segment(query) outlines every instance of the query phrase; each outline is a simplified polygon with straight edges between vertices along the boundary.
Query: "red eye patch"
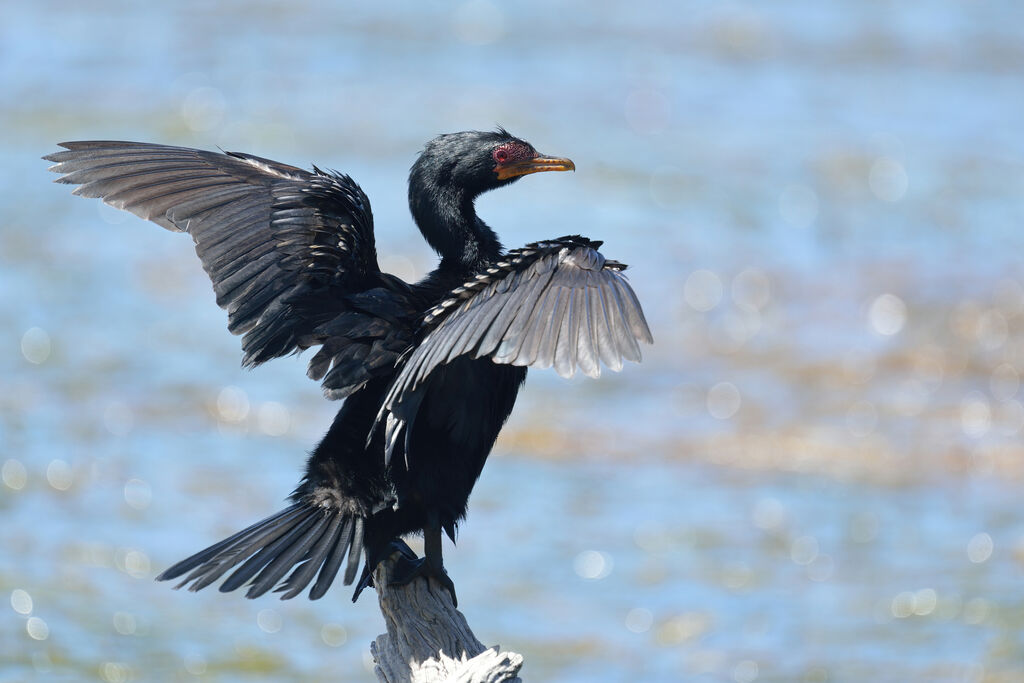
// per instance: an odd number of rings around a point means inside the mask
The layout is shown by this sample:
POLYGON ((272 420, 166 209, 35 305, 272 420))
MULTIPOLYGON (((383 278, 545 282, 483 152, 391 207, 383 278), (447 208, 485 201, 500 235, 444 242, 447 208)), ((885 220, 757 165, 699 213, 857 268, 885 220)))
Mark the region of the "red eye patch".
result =
POLYGON ((492 158, 499 164, 503 164, 529 158, 536 156, 536 152, 531 148, 521 143, 513 142, 508 142, 494 149, 492 153, 492 158))

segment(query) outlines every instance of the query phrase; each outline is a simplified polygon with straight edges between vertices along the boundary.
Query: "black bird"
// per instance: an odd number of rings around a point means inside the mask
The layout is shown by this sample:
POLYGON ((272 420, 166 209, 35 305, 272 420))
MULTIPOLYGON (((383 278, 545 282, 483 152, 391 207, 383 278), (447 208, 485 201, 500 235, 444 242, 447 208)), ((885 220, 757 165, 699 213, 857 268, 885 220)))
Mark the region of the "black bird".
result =
POLYGON ((79 185, 73 194, 97 198, 174 231, 188 232, 214 287, 217 303, 229 312, 229 331, 241 335, 246 367, 318 345, 307 371, 331 399, 346 399, 326 435, 309 458, 306 472, 286 509, 174 565, 160 575, 199 591, 233 570, 219 590, 227 592, 247 584, 250 599, 275 588, 291 599, 312 583, 310 598, 321 598, 345 563, 344 584, 354 582, 362 553, 366 559, 353 599, 369 584, 372 568, 396 549, 402 552, 395 581, 430 575, 456 595, 442 564, 441 533, 454 537, 457 523, 465 516, 468 498, 530 367, 554 367, 561 376, 600 374, 599 362, 619 371, 623 359, 640 361, 638 341, 653 342, 639 303, 621 272, 627 267, 598 253, 600 243, 577 235, 534 243, 508 252, 473 209, 476 196, 535 172, 575 170, 572 160, 541 155, 528 143, 502 131, 443 134, 428 143, 409 173, 409 206, 420 232, 441 258, 437 269, 413 285, 378 269, 370 201, 350 176, 313 167, 313 172, 243 153, 222 153, 145 143, 98 141, 61 143, 64 150, 47 156, 62 183, 79 185), (426 557, 417 559, 400 537, 423 531, 426 557))

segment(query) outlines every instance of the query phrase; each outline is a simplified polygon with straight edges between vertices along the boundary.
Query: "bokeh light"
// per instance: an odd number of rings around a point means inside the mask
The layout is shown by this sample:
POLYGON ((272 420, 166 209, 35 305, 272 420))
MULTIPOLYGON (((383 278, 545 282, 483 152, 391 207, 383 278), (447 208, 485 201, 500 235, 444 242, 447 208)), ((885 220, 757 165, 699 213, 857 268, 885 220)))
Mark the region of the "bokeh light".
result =
POLYGON ((992 412, 988 399, 981 392, 971 392, 962 400, 960 411, 962 427, 965 434, 970 437, 980 438, 987 434, 992 424, 992 412))
POLYGON ((15 459, 7 459, 0 468, 0 477, 8 488, 15 490, 19 490, 24 488, 28 479, 28 474, 24 465, 19 461, 15 459))
POLYGON ((332 623, 330 624, 324 624, 321 628, 320 632, 321 638, 325 644, 331 647, 339 647, 348 641, 347 631, 343 625, 332 623))
POLYGON ((46 471, 46 478, 51 487, 59 491, 65 491, 69 489, 74 482, 74 473, 71 467, 66 461, 59 459, 54 459, 48 465, 46 471))
POLYGON ((733 669, 732 676, 733 680, 737 683, 752 683, 758 679, 759 673, 759 668, 757 663, 752 660, 742 660, 736 664, 733 669))
POLYGON ((742 397, 737 387, 729 382, 720 382, 711 387, 708 392, 707 401, 708 412, 717 419, 724 420, 731 418, 739 411, 742 403, 742 397))
POLYGON ((202 676, 207 672, 208 666, 205 658, 199 655, 193 654, 189 654, 184 657, 183 666, 186 671, 194 676, 202 676))
POLYGON ((590 580, 604 579, 611 574, 613 567, 613 562, 611 556, 607 553, 601 551, 591 550, 587 550, 579 553, 575 558, 573 562, 573 566, 574 570, 579 577, 590 580))
POLYGON ((768 305, 771 299, 771 281, 765 273, 755 268, 746 268, 733 277, 731 291, 732 299, 739 308, 752 313, 761 311, 768 305))
POLYGON ((967 545, 967 555, 969 560, 973 563, 979 564, 987 561, 991 557, 994 547, 993 541, 990 535, 984 532, 980 532, 971 538, 967 545))
POLYGON ((101 664, 99 670, 100 678, 106 683, 126 683, 133 677, 132 668, 122 662, 108 661, 101 664))
POLYGON ((692 309, 701 312, 709 311, 717 306, 721 302, 723 295, 723 285, 719 275, 709 270, 701 269, 693 272, 687 277, 683 290, 684 299, 692 309))
POLYGON ((216 409, 218 418, 224 422, 235 423, 244 421, 249 413, 250 405, 247 393, 242 389, 236 386, 226 386, 219 393, 216 400, 216 409))
POLYGON ((653 615, 651 611, 645 608, 633 608, 627 614, 625 620, 625 625, 628 630, 633 633, 645 633, 650 630, 653 623, 653 615))
POLYGON ((112 401, 107 405, 103 415, 103 424, 110 433, 115 436, 125 436, 131 431, 134 421, 134 414, 131 408, 123 402, 119 401, 112 401))
POLYGON ((113 614, 113 626, 115 631, 121 635, 132 635, 136 633, 137 629, 137 625, 135 617, 131 613, 120 611, 113 614))
POLYGON ((898 161, 890 158, 880 157, 872 164, 869 176, 869 183, 871 190, 878 199, 888 202, 896 202, 902 199, 908 190, 908 176, 904 166, 898 161))
POLYGON ((752 515, 753 524, 758 528, 766 531, 770 531, 780 529, 784 524, 786 520, 786 512, 784 507, 780 501, 774 498, 765 498, 760 500, 755 504, 752 515))
POLYGON ((259 611, 256 621, 260 630, 269 634, 274 634, 281 630, 283 622, 281 615, 278 611, 271 609, 264 609, 259 611))
POLYGON ((11 592, 10 602, 14 611, 22 615, 30 615, 33 609, 33 602, 29 593, 22 589, 16 589, 11 592))
POLYGON ((897 334, 903 329, 907 316, 907 309, 904 301, 895 295, 886 293, 879 296, 871 302, 869 313, 870 323, 873 330, 881 335, 890 336, 897 334))
POLYGON ((31 327, 23 335, 21 341, 21 351, 25 359, 34 364, 41 364, 47 361, 51 353, 51 342, 49 334, 44 330, 38 327, 31 327))
POLYGON ((269 401, 261 404, 258 411, 258 415, 257 419, 260 430, 265 434, 272 436, 281 436, 287 433, 291 425, 291 417, 288 408, 279 402, 269 401))
POLYGON ((1007 363, 1002 363, 995 367, 990 376, 990 389, 994 397, 1005 401, 1013 398, 1018 392, 1020 385, 1020 380, 1018 371, 1011 365, 1007 363))
POLYGON ((818 557, 819 547, 817 539, 812 536, 806 535, 795 538, 791 544, 790 553, 792 561, 797 564, 804 565, 809 565, 818 557))
POLYGON ((25 629, 31 639, 40 641, 49 639, 50 631, 48 625, 43 619, 34 616, 28 618, 25 623, 25 629))
POLYGON ((126 503, 131 507, 137 510, 143 510, 149 506, 152 496, 152 491, 150 485, 141 479, 134 478, 127 481, 124 487, 124 498, 126 503))

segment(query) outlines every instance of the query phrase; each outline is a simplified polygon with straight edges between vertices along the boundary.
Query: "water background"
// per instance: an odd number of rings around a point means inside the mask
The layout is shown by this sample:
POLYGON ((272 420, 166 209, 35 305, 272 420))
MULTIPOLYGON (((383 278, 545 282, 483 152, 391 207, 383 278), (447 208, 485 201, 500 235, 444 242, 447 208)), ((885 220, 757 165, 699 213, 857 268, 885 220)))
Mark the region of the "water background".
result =
POLYGON ((415 232, 404 201, 406 172, 424 141, 441 132, 503 125, 546 152, 574 158, 578 172, 535 176, 478 201, 478 210, 510 247, 575 231, 605 241, 604 253, 625 263, 657 338, 642 364, 594 381, 534 371, 478 485, 457 547, 445 553, 465 614, 480 640, 525 654, 524 681, 1024 681, 1024 535, 1019 492, 1024 476, 1020 374, 1024 367, 1024 134, 1024 7, 1016 2, 571 2, 360 4, 315 2, 135 3, 7 3, 0 33, 0 680, 372 680, 367 644, 384 628, 372 594, 353 606, 340 585, 319 602, 173 591, 151 578, 172 562, 280 508, 335 409, 304 376, 304 356, 246 372, 188 239, 67 192, 38 160, 64 139, 134 139, 245 151, 303 166, 315 163, 352 173, 372 199, 382 267, 412 280, 433 268, 434 257, 415 232))

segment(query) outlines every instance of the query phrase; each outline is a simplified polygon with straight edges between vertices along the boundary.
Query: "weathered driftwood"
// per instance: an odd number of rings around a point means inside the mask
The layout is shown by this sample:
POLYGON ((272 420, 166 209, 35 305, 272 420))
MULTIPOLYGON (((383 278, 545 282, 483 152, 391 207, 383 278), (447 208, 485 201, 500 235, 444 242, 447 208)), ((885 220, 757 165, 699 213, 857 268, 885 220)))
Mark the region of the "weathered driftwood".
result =
POLYGON ((474 636, 464 617, 454 606, 448 591, 435 581, 417 578, 406 585, 390 586, 388 578, 393 567, 394 556, 378 566, 373 575, 381 611, 386 623, 387 633, 379 635, 371 645, 371 653, 375 662, 375 672, 380 682, 388 683, 434 683, 442 681, 457 683, 521 683, 518 673, 524 661, 519 653, 499 652, 498 647, 487 648, 474 636))

